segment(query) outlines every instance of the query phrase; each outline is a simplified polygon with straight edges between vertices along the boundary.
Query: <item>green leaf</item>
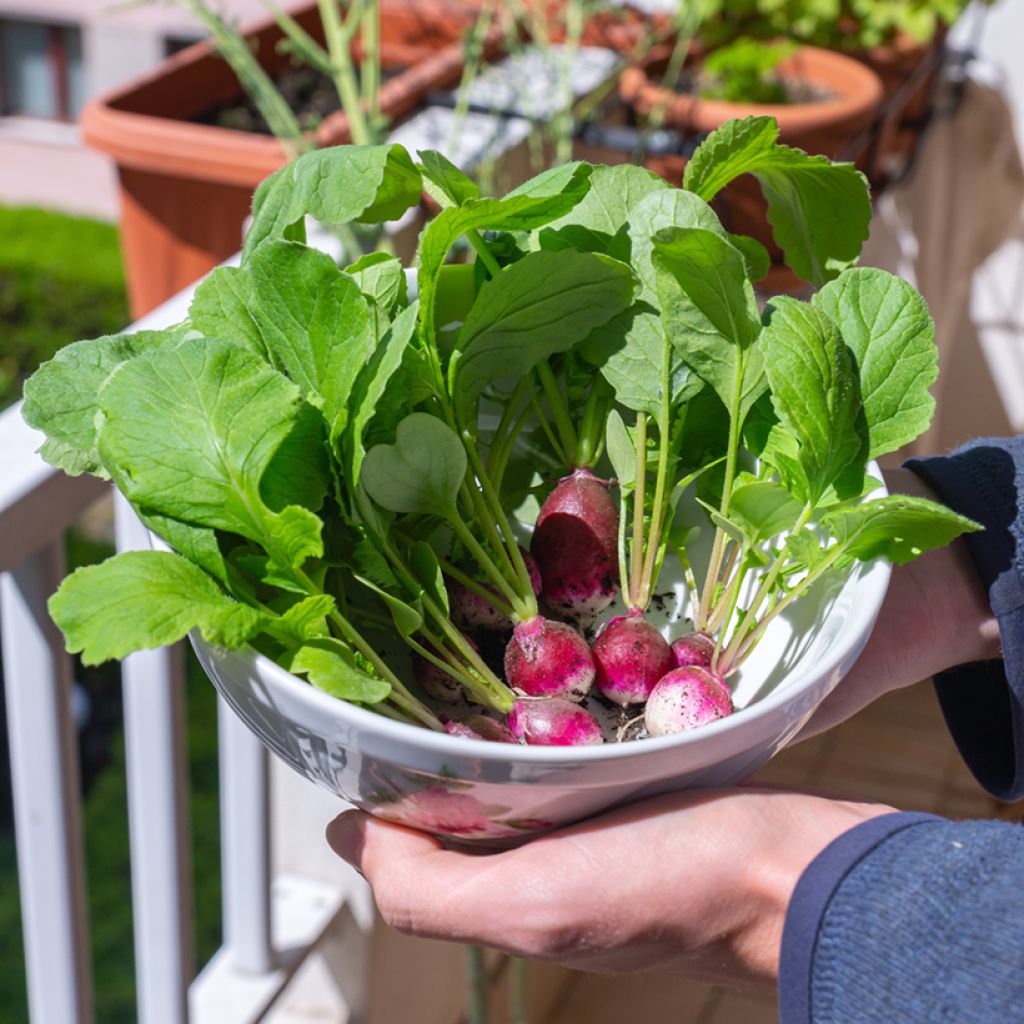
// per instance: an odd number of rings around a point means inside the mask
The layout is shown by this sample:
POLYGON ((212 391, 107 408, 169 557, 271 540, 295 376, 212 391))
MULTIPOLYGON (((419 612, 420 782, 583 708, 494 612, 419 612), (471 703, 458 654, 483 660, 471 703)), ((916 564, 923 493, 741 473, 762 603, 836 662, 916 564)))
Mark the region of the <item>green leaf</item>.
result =
POLYGON ((814 504, 845 468, 858 460, 864 462, 863 411, 852 357, 835 324, 813 306, 790 297, 780 297, 771 301, 770 318, 761 339, 774 408, 781 422, 798 443, 798 458, 807 482, 807 492, 797 496, 814 504))
POLYGON ((438 188, 446 199, 456 205, 461 205, 469 200, 478 199, 480 195, 480 187, 441 153, 434 150, 420 150, 418 154, 423 175, 438 188))
POLYGON ((243 265, 261 243, 270 238, 283 238, 291 227, 308 215, 327 225, 347 224, 352 222, 375 223, 394 219, 419 202, 422 190, 422 179, 410 156, 400 144, 370 146, 340 146, 303 154, 264 181, 256 191, 253 202, 253 221, 243 247, 243 265))
POLYGON ((382 252, 372 252, 364 255, 345 270, 345 274, 355 281, 363 295, 372 300, 390 317, 399 306, 404 306, 406 302, 406 281, 405 272, 399 259, 382 252))
POLYGON ((294 653, 289 661, 288 667, 291 672, 305 675, 314 687, 336 698, 357 703, 374 704, 384 700, 392 692, 389 683, 369 675, 361 668, 351 650, 339 641, 331 638, 312 639, 294 653))
POLYGON ((423 616, 419 601, 414 605, 400 599, 378 585, 369 578, 356 574, 355 578, 365 587, 378 596, 384 603, 391 615, 394 624, 400 635, 404 637, 409 637, 416 633, 423 625, 423 616))
POLYGON ((249 262, 255 289, 251 307, 272 362, 298 384, 306 398, 321 408, 332 435, 336 436, 348 413, 354 381, 374 350, 375 340, 370 306, 355 281, 341 272, 329 255, 297 243, 271 240, 260 247, 249 262))
POLYGON ((571 250, 559 253, 531 252, 484 284, 458 335, 459 356, 451 364, 456 369, 453 390, 466 403, 472 402, 489 383, 500 377, 522 377, 541 361, 582 341, 596 327, 629 307, 637 285, 629 266, 605 256, 571 250))
POLYGON ((755 480, 735 485, 730 499, 728 513, 729 519, 741 527, 752 544, 758 544, 790 529, 797 521, 802 511, 802 504, 791 495, 786 489, 776 482, 755 480))
POLYGON ((47 604, 52 617, 64 633, 69 653, 80 653, 86 666, 121 658, 134 651, 162 646, 178 641, 197 626, 209 643, 230 648, 242 646, 266 624, 263 614, 226 596, 200 569, 178 554, 153 551, 136 551, 119 554, 102 563, 81 568, 66 578, 47 604))
POLYGON ((633 215, 640 202, 653 192, 674 191, 669 183, 644 168, 629 164, 612 166, 595 166, 590 177, 590 189, 571 212, 552 221, 543 230, 544 237, 553 232, 564 238, 586 237, 588 251, 604 251, 619 258, 628 258, 628 252, 611 251, 616 239, 626 234, 633 215))
POLYGON ((454 432, 442 421, 427 413, 412 413, 398 424, 395 445, 377 445, 367 453, 362 466, 361 480, 372 500, 388 511, 407 513, 428 513, 448 517, 454 512, 457 495, 466 473, 467 457, 461 442, 454 432))
POLYGON ((753 237, 730 233, 727 236, 730 243, 742 254, 746 268, 747 275, 752 282, 757 282, 763 279, 769 272, 771 268, 771 257, 766 248, 753 237))
POLYGON ((753 117, 728 122, 710 134, 688 162, 683 187, 709 201, 733 179, 747 172, 757 177, 768 204, 768 218, 776 241, 785 253, 787 263, 801 278, 819 287, 859 259, 860 250, 868 234, 871 215, 870 195, 866 179, 851 163, 833 163, 823 156, 811 156, 800 150, 776 144, 779 129, 773 117, 753 117))
POLYGON ((787 566, 797 570, 804 570, 810 572, 817 568, 830 553, 830 549, 823 546, 821 537, 816 529, 810 526, 805 526, 800 530, 788 535, 783 546, 787 566))
POLYGON ((867 560, 882 557, 899 565, 912 560, 925 551, 944 546, 961 534, 982 529, 978 524, 942 505, 925 499, 900 495, 890 495, 855 507, 837 509, 823 517, 822 523, 829 529, 843 549, 844 556, 839 564, 847 564, 852 559, 867 560))
POLYGON ((216 268, 196 287, 189 309, 189 321, 202 335, 234 342, 267 360, 268 356, 263 339, 250 311, 254 294, 253 281, 248 269, 224 266, 216 268))
POLYGON ((432 548, 425 541, 415 541, 409 552, 409 567, 416 579, 426 592, 447 614, 450 610, 448 593, 438 559, 432 548))
POLYGON ((353 392, 352 409, 343 442, 349 486, 354 489, 359 478, 365 452, 363 440, 365 431, 374 417, 391 381, 402 365, 415 331, 418 313, 418 304, 414 303, 399 313, 358 378, 353 392))
POLYGON ((569 164, 539 176, 502 199, 484 198, 466 201, 463 205, 444 210, 429 224, 421 236, 418 275, 421 329, 427 344, 434 344, 436 336, 435 313, 439 275, 449 250, 458 238, 469 230, 531 230, 542 226, 572 209, 585 195, 589 186, 590 165, 569 164))
POLYGON ((761 327, 756 300, 741 254, 722 235, 700 228, 673 228, 659 232, 654 238, 654 262, 659 271, 658 283, 666 328, 681 357, 714 389, 732 415, 740 423, 764 389, 764 361, 760 346, 755 346, 761 327))
POLYGON ((852 268, 818 292, 811 301, 838 326, 858 365, 868 434, 868 457, 873 459, 909 443, 926 430, 932 418, 936 403, 928 391, 938 376, 938 351, 935 341, 935 327, 924 300, 910 284, 891 274, 874 268, 852 268))
POLYGON ((300 643, 312 638, 328 635, 327 616, 335 610, 335 600, 331 595, 321 594, 304 597, 290 605, 282 614, 276 625, 300 643))
POLYGON ((273 457, 294 429, 302 402, 298 388, 247 351, 227 342, 199 339, 182 342, 178 348, 148 352, 120 366, 101 391, 100 406, 103 417, 98 447, 118 486, 136 506, 186 522, 233 532, 275 549, 293 565, 300 552, 315 554, 320 544, 320 521, 310 511, 290 505, 277 514, 267 507, 260 493, 260 483, 273 457))
POLYGON ((330 473, 329 457, 323 419, 317 410, 304 402, 299 408, 291 429, 273 455, 260 481, 260 494, 269 509, 277 513, 287 505, 294 504, 315 512, 321 508, 329 485, 330 473))
POLYGON ((675 405, 691 399, 704 385, 671 342, 669 330, 659 314, 661 308, 657 285, 657 274, 653 261, 653 236, 662 229, 676 225, 706 228, 723 234, 722 228, 710 207, 694 195, 672 188, 653 190, 631 210, 625 239, 629 252, 616 248, 616 254, 629 261, 641 281, 641 290, 633 306, 593 332, 580 349, 585 359, 600 367, 603 375, 615 391, 618 402, 633 410, 660 416, 662 386, 665 379, 669 381, 671 404, 675 405))
POLYGON ((636 476, 636 447, 618 411, 613 409, 608 415, 605 438, 608 457, 616 476, 620 490, 630 490, 635 486, 636 476))
POLYGON ((222 583, 235 582, 229 566, 221 550, 216 533, 213 529, 194 525, 136 508, 136 513, 145 527, 160 537, 177 552, 218 580, 222 583))
POLYGON ((108 336, 77 342, 60 349, 53 358, 43 364, 25 383, 22 415, 29 425, 44 432, 48 440, 39 450, 46 461, 73 476, 86 472, 103 477, 107 476, 97 446, 97 430, 98 398, 101 387, 119 366, 141 353, 154 349, 173 347, 192 334, 185 326, 176 326, 163 331, 148 331, 108 336))

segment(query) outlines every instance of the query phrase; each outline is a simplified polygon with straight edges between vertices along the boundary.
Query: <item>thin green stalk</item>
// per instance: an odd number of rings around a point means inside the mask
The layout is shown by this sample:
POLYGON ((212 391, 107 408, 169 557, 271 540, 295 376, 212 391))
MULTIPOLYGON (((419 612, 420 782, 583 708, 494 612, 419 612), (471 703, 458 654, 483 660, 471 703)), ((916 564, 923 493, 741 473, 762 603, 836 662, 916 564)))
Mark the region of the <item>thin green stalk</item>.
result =
POLYGON ((512 610, 510 606, 499 598, 496 594, 465 573, 449 561, 438 556, 438 562, 444 573, 471 591, 489 604, 498 612, 507 616, 511 616, 512 610))
MULTIPOLYGON (((489 459, 488 470, 496 490, 500 493, 506 468, 517 439, 523 428, 531 410, 530 402, 527 402, 504 441, 492 467, 489 459)), ((530 378, 526 377, 523 382, 528 383, 530 378)))
POLYGON ((463 44, 463 70, 456 93, 453 125, 449 140, 449 152, 458 153, 462 130, 469 107, 471 86, 478 74, 482 61, 486 36, 493 17, 494 6, 497 0, 486 0, 463 44))
MULTIPOLYGON (((725 624, 725 606, 727 602, 720 600, 715 605, 711 611, 707 625, 708 634, 712 634, 725 624)), ((729 548, 722 575, 727 580, 731 579, 740 550, 739 545, 734 544, 729 548)))
POLYGON ((628 608, 638 607, 641 588, 643 562, 644 510, 647 463, 646 440, 646 427, 647 417, 645 413, 638 413, 636 427, 636 476, 633 503, 633 520, 632 543, 630 551, 630 579, 628 608))
POLYGON ((332 69, 329 54, 313 37, 308 34, 296 20, 270 0, 262 0, 263 7, 273 16, 275 21, 287 37, 291 45, 287 47, 297 56, 312 67, 324 74, 331 75, 332 69))
POLYGON ((737 606, 742 586, 746 573, 746 558, 727 589, 725 601, 721 603, 724 609, 721 626, 716 635, 715 644, 711 664, 712 670, 717 671, 720 654, 722 650, 722 643, 737 606))
POLYGON ((535 368, 555 421, 561 442, 562 449, 567 455, 576 451, 578 447, 578 441, 566 400, 548 361, 543 359, 535 368))
POLYGON ((520 958, 510 958, 509 969, 510 973, 509 988, 509 1006, 510 1024, 528 1024, 527 997, 527 984, 528 980, 527 961, 520 958))
POLYGON ((484 951, 480 946, 470 945, 466 947, 467 955, 468 996, 467 1019, 468 1024, 489 1024, 489 1000, 488 981, 484 951))
POLYGON ((509 602, 513 610, 513 618, 522 619, 531 618, 536 611, 526 606, 498 569, 457 512, 453 511, 450 522, 456 534, 473 556, 480 566, 509 602))
POLYGON ((578 441, 574 466, 581 468, 593 468, 599 459, 603 444, 605 426, 610 404, 610 389, 602 377, 598 375, 588 395, 578 433, 578 441))
POLYGON ((529 393, 530 404, 535 415, 552 448, 562 464, 567 467, 571 465, 568 455, 562 449, 544 413, 535 391, 531 389, 529 393))
POLYGON ((628 585, 627 558, 626 553, 627 504, 624 493, 620 489, 620 496, 617 541, 618 565, 619 569, 620 585, 623 591, 622 598, 627 607, 631 607, 631 603, 628 585))
POLYGON ((731 644, 722 668, 723 675, 735 671, 743 663, 767 628, 771 621, 794 601, 805 594, 807 590, 830 570, 843 552, 843 545, 836 545, 830 555, 796 587, 778 601, 765 615, 746 638, 740 637, 734 652, 731 644))
POLYGON ((361 19, 362 58, 360 66, 363 103, 376 133, 381 124, 380 93, 381 78, 380 45, 380 14, 378 0, 368 0, 366 7, 361 19))
POLYGON ((584 24, 583 5, 579 0, 568 0, 566 8, 566 28, 561 60, 559 64, 559 82, 561 97, 561 105, 554 122, 556 129, 555 146, 557 164, 567 163, 572 158, 573 128, 573 113, 574 99, 572 85, 572 71, 578 52, 584 24))
POLYGON ((484 534, 484 538, 511 578, 518 578, 518 571, 488 507, 487 499, 480 489, 467 480, 463 483, 460 493, 464 492, 468 496, 473 519, 484 534))
POLYGON ((493 467, 496 462, 496 458, 509 434, 514 428, 517 410, 526 394, 526 390, 529 385, 529 376, 523 376, 519 381, 516 387, 505 403, 500 421, 491 438, 487 464, 487 472, 493 476, 493 467))
POLYGON ((340 17, 337 0, 317 0, 333 70, 333 81, 348 122, 352 141, 359 145, 370 144, 371 137, 362 106, 352 62, 349 39, 340 17))
POLYGON ((670 385, 667 372, 663 373, 658 427, 659 435, 659 446, 657 471, 652 516, 643 568, 641 589, 638 598, 639 607, 646 610, 654 583, 654 573, 655 561, 659 547, 663 520, 667 512, 666 503, 668 495, 666 491, 669 463, 672 453, 670 411, 670 385))
POLYGON ((487 474, 472 434, 469 430, 464 428, 462 434, 463 442, 469 456, 471 466, 483 491, 484 496, 490 506, 516 571, 523 593, 529 595, 529 600, 533 602, 533 611, 536 615, 536 606, 531 578, 509 520, 487 474))
POLYGON ((485 241, 476 229, 469 229, 465 234, 468 242, 477 254, 487 270, 490 277, 494 278, 500 273, 501 268, 485 241))

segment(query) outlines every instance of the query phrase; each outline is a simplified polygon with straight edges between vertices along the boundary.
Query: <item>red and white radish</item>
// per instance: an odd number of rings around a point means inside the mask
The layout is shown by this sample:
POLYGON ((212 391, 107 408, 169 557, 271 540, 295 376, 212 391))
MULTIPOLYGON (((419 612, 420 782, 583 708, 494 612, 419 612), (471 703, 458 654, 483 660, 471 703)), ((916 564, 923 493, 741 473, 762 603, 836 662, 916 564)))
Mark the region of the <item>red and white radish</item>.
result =
POLYGON ((445 731, 450 735, 493 742, 518 744, 519 740, 507 726, 495 720, 483 715, 469 715, 459 720, 450 720, 445 723, 445 731))
POLYGON ((571 626, 538 616, 516 625, 504 654, 505 679, 513 689, 530 696, 560 696, 579 701, 589 690, 595 677, 595 664, 590 648, 581 634, 571 626))
POLYGON ((676 667, 683 668, 693 666, 708 668, 712 663, 715 647, 715 641, 705 633, 699 632, 692 632, 676 639, 671 646, 676 667))
POLYGON ((673 669, 654 686, 646 705, 644 717, 646 729, 651 736, 665 736, 687 731, 730 715, 734 710, 730 693, 721 677, 707 669, 697 666, 673 669))
POLYGON ((596 667, 596 685, 607 698, 622 706, 644 702, 658 681, 675 666, 672 649, 657 629, 648 622, 641 610, 634 609, 624 616, 618 616, 608 621, 599 632, 592 646, 592 651, 596 667))
POLYGON ((537 561, 543 581, 542 598, 549 607, 561 615, 581 621, 588 621, 611 603, 617 592, 618 511, 608 492, 608 485, 586 469, 576 469, 556 485, 542 506, 531 543, 531 551, 537 561))
MULTIPOLYGON (((451 577, 446 577, 445 582, 451 608, 452 621, 461 629, 482 629, 495 632, 506 632, 511 630, 513 626, 512 620, 481 595, 451 577)), ((536 561, 529 552, 520 549, 529 575, 534 594, 540 595, 542 587, 542 577, 536 561)), ((499 592, 490 584, 480 584, 483 588, 497 597, 499 592)))
POLYGON ((591 714, 570 700, 556 698, 520 698, 508 714, 508 725, 513 734, 530 745, 557 746, 596 745, 604 742, 600 726, 591 714))

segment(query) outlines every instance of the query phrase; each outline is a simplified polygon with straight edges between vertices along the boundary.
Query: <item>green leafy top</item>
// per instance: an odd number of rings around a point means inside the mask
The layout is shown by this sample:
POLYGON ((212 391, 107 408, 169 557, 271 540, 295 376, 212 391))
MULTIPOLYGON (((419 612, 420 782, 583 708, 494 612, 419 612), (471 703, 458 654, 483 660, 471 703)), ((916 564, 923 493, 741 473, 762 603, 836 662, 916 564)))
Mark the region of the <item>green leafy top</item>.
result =
POLYGON ((174 552, 134 552, 70 575, 50 604, 71 648, 91 663, 178 639, 191 629, 227 648, 250 643, 325 692, 434 729, 441 724, 410 687, 400 646, 448 673, 477 702, 507 712, 515 697, 452 622, 445 579, 461 580, 498 614, 522 622, 539 610, 515 513, 533 506, 556 476, 575 466, 615 472, 621 501, 620 580, 627 605, 646 607, 669 550, 687 561, 680 509, 695 497, 716 529, 715 549, 694 613, 700 628, 719 630, 720 669, 739 666, 770 620, 825 572, 879 556, 901 562, 974 526, 947 510, 919 499, 872 498, 866 460, 904 445, 928 426, 936 367, 933 325, 911 286, 881 271, 855 268, 870 211, 864 180, 854 168, 780 146, 772 119, 752 118, 722 126, 692 155, 681 190, 638 168, 569 164, 546 171, 502 197, 492 197, 438 153, 423 152, 416 164, 401 146, 344 147, 303 155, 262 184, 240 265, 219 268, 197 287, 186 323, 164 330, 78 342, 44 365, 26 385, 24 417, 47 436, 42 455, 67 471, 109 476, 174 552), (420 237, 414 299, 399 260, 369 252, 345 269, 304 242, 304 218, 345 225, 397 217, 427 188, 442 208, 420 237), (776 240, 794 271, 820 287, 809 303, 777 297, 761 312, 753 283, 764 275, 769 255, 755 240, 726 233, 711 204, 729 181, 749 172, 762 184, 776 240), (475 266, 448 262, 462 238, 477 255, 475 266), (756 595, 740 608, 745 577, 760 572, 756 595))

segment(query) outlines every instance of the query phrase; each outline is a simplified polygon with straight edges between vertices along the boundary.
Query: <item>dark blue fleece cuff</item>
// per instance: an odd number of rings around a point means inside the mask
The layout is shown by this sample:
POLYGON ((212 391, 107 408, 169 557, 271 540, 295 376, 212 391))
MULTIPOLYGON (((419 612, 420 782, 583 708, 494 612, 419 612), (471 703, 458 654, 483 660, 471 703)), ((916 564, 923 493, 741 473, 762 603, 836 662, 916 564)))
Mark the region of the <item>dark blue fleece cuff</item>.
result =
POLYGON ((814 953, 825 912, 833 895, 850 871, 868 854, 892 835, 911 826, 941 819, 929 814, 901 812, 876 817, 852 828, 829 844, 807 868, 799 880, 787 911, 780 953, 779 990, 780 1024, 813 1024, 811 994, 814 953))

